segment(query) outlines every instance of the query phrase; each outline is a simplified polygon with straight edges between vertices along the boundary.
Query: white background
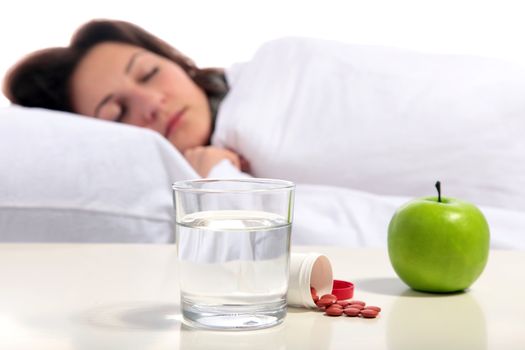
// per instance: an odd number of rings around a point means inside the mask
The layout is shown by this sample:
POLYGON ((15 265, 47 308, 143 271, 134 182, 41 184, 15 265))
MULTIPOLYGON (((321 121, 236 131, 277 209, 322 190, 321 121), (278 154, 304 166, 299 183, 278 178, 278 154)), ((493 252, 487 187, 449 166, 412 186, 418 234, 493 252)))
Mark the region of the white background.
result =
MULTIPOLYGON (((351 43, 396 46, 427 52, 472 54, 495 57, 525 65, 525 10, 521 0, 429 0, 212 0, 144 0, 140 1, 86 0, 80 2, 73 0, 6 0, 0 7, 0 33, 1 37, 0 73, 2 77, 11 64, 28 52, 45 47, 66 45, 72 32, 81 24, 93 18, 108 18, 132 21, 164 39, 194 59, 199 66, 227 66, 234 62, 247 60, 258 46, 269 39, 290 35, 308 36, 334 39, 351 43)), ((8 105, 7 99, 0 97, 0 106, 8 105)))

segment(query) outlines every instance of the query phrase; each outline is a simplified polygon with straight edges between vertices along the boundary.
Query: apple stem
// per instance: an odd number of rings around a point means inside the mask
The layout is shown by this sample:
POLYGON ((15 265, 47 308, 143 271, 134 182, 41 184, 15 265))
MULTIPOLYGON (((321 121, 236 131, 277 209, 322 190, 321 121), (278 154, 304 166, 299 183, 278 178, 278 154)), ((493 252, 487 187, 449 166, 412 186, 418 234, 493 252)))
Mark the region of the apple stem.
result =
POLYGON ((436 188, 438 192, 438 202, 441 202, 441 185, 440 181, 437 181, 435 185, 436 188))

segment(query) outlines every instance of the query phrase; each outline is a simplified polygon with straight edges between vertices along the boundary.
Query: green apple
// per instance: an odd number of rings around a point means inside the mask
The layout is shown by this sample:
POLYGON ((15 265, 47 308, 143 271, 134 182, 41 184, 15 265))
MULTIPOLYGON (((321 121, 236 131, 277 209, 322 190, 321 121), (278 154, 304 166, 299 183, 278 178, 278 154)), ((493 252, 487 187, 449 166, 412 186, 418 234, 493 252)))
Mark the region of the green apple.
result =
POLYGON ((421 291, 442 293, 460 291, 469 287, 481 274, 487 262, 489 251, 490 232, 487 222, 481 211, 473 204, 453 198, 441 197, 440 183, 437 181, 438 196, 415 199, 400 207, 393 216, 388 227, 388 250, 391 263, 395 271, 402 280, 413 289, 421 291))

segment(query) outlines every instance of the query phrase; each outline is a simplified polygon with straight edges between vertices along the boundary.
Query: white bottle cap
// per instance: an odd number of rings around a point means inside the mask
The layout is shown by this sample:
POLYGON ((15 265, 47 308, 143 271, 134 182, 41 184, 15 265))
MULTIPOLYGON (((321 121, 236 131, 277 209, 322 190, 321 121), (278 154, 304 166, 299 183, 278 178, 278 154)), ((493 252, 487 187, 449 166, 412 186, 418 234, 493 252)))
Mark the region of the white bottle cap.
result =
POLYGON ((326 256, 319 253, 292 253, 290 257, 289 284, 287 299, 288 306, 308 307, 312 308, 316 307, 311 295, 310 286, 315 288, 318 296, 331 293, 333 285, 333 274, 330 262, 326 256))

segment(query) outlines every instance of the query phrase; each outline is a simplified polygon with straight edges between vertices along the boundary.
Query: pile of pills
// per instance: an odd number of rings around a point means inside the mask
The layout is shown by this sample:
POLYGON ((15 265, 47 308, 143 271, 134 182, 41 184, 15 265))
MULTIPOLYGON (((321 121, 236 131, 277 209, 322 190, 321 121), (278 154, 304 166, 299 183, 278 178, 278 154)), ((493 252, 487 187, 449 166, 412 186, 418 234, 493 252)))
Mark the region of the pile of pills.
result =
POLYGON ((315 288, 311 287, 311 295, 314 302, 320 311, 325 311, 325 314, 329 316, 340 316, 345 315, 351 317, 376 318, 382 309, 376 306, 366 306, 366 302, 355 300, 338 300, 336 296, 331 294, 326 294, 320 297, 318 296, 315 288))

